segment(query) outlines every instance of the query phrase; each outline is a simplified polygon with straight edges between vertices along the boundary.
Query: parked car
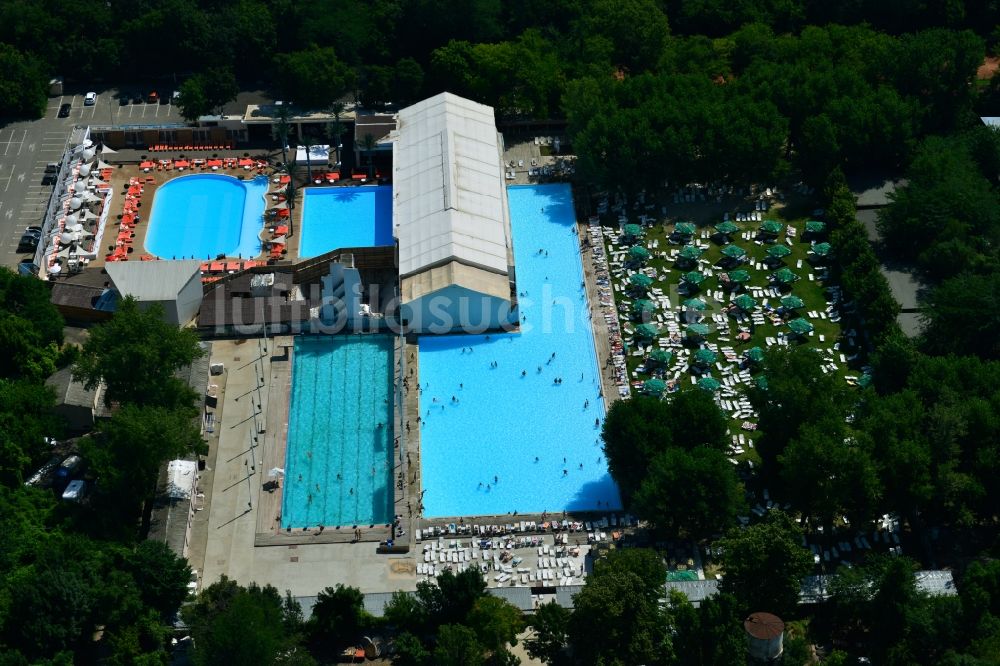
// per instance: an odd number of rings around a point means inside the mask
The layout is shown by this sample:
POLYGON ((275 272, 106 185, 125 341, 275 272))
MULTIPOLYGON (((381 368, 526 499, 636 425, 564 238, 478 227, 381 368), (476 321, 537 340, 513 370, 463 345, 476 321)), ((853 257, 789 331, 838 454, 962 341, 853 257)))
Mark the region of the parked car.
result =
POLYGON ((133 92, 131 100, 133 104, 143 104, 144 100, 140 92, 133 92))
POLYGON ((85 481, 81 480, 74 480, 69 482, 62 494, 62 499, 67 501, 78 502, 83 501, 87 491, 87 485, 85 481))
POLYGON ((56 174, 50 173, 43 174, 42 183, 43 186, 48 186, 53 185, 57 182, 57 178, 56 174))
POLYGON ((63 490, 75 474, 81 469, 83 461, 80 456, 75 454, 69 456, 63 460, 55 471, 54 480, 55 485, 63 490))
POLYGON ((97 92, 87 92, 84 98, 84 106, 90 106, 95 105, 97 100, 97 92))
POLYGON ((61 167, 60 162, 48 162, 45 168, 45 173, 57 173, 61 167))
POLYGON ((58 113, 58 117, 65 118, 69 116, 72 107, 70 103, 65 103, 60 106, 60 108, 58 113))
POLYGON ((25 232, 18 241, 17 252, 35 252, 40 241, 40 234, 36 234, 25 232))
POLYGON ((122 93, 119 97, 119 105, 121 106, 125 106, 129 104, 129 100, 130 100, 129 96, 126 94, 122 93))
POLYGON ((23 261, 18 264, 18 275, 25 276, 37 276, 38 272, 38 267, 31 261, 23 261))
POLYGON ((147 95, 146 102, 149 103, 155 103, 159 101, 159 96, 156 91, 152 91, 147 95))

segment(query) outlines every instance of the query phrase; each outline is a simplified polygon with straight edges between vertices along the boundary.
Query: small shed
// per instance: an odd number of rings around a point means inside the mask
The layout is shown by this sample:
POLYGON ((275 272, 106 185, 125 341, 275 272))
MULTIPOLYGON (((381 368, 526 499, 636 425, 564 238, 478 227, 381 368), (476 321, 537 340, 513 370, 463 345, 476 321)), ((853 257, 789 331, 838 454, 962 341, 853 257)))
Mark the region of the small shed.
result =
POLYGON ((185 326, 195 318, 201 305, 203 292, 200 276, 200 260, 181 260, 180 261, 116 262, 107 264, 106 270, 117 292, 122 296, 133 296, 144 310, 155 302, 163 306, 165 321, 180 326, 185 326))
POLYGON ((102 400, 103 392, 103 385, 99 385, 93 389, 87 389, 83 383, 73 379, 71 368, 67 367, 57 371, 44 382, 53 389, 56 395, 56 405, 54 410, 57 415, 65 419, 69 432, 73 434, 83 434, 92 430, 98 417, 106 416, 107 412, 102 400))

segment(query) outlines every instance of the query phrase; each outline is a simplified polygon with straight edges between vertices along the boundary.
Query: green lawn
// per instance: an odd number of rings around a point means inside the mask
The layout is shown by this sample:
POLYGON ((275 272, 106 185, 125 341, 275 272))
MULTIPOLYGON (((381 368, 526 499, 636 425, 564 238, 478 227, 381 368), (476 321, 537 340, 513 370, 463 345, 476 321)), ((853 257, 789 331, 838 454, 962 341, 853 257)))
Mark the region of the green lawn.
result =
MULTIPOLYGON (((798 343, 819 348, 831 348, 842 338, 839 324, 817 317, 808 317, 810 311, 822 312, 826 310, 825 285, 819 278, 821 269, 810 264, 807 260, 810 243, 802 240, 809 208, 799 205, 797 210, 783 209, 767 213, 764 218, 777 220, 786 225, 774 244, 785 244, 787 225, 797 228, 797 233, 790 248, 792 253, 781 262, 801 278, 782 293, 797 295, 805 303, 798 313, 809 320, 815 329, 812 335, 801 339, 798 343), (813 282, 808 279, 810 272, 815 276, 813 282), (796 267, 799 260, 803 262, 801 268, 796 267)), ((668 237, 674 226, 674 220, 645 228, 645 237, 637 243, 650 249, 654 256, 645 264, 656 269, 657 275, 666 275, 665 279, 655 281, 651 288, 659 288, 670 297, 672 306, 678 309, 687 296, 678 291, 680 277, 691 268, 676 267, 674 261, 659 256, 683 246, 669 244, 668 237), (651 247, 658 240, 658 248, 651 247)), ((765 265, 760 271, 753 264, 764 259, 771 244, 742 239, 743 232, 757 230, 762 222, 734 222, 740 230, 730 235, 731 243, 746 250, 749 260, 738 267, 749 272, 752 277, 746 286, 767 287, 772 270, 765 265)), ((721 218, 709 222, 701 221, 693 241, 710 246, 701 258, 712 265, 715 274, 704 282, 696 295, 708 303, 704 321, 711 324, 711 314, 719 314, 727 303, 717 303, 708 293, 722 289, 717 276, 723 271, 715 265, 722 256, 721 249, 725 246, 712 239, 700 239, 701 231, 721 222, 721 218)), ((734 338, 739 325, 730 317, 730 342, 720 341, 714 326, 706 341, 723 346, 731 346, 739 353, 756 345, 767 351, 765 337, 774 337, 780 332, 788 332, 787 325, 775 326, 769 322, 756 327, 749 342, 740 343, 734 338)), ((628 354, 626 360, 630 383, 648 379, 653 375, 637 371, 645 357, 628 354)), ((841 341, 841 350, 835 350, 833 360, 839 367, 836 373, 841 376, 861 374, 840 361, 840 354, 852 355, 845 341, 841 341)), ((631 329, 640 322, 621 306, 623 300, 634 301, 632 294, 615 293, 623 325, 628 319, 631 329)), ((682 375, 681 390, 700 390, 682 375)), ((617 229, 617 216, 607 216, 601 223, 617 229)), ((744 418, 731 424, 731 432, 749 434, 739 429, 744 418)), ((616 248, 606 247, 607 252, 627 250, 629 245, 620 242, 616 248)), ((668 370, 669 377, 680 365, 675 358, 668 370)), ((769 304, 777 306, 779 298, 768 296, 769 304)), ((726 302, 741 292, 726 292, 726 302)), ((748 449, 745 455, 753 458, 753 449, 748 449)), ((763 298, 758 298, 758 309, 763 298)))

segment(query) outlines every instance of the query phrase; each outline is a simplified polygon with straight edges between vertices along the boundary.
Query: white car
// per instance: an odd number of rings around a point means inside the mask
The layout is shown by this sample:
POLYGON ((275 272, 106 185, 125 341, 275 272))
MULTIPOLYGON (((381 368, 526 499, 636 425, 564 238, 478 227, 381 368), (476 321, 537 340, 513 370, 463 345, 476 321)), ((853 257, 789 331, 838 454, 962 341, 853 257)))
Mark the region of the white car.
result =
POLYGON ((84 98, 84 106, 90 106, 95 105, 97 100, 97 92, 87 92, 84 98))

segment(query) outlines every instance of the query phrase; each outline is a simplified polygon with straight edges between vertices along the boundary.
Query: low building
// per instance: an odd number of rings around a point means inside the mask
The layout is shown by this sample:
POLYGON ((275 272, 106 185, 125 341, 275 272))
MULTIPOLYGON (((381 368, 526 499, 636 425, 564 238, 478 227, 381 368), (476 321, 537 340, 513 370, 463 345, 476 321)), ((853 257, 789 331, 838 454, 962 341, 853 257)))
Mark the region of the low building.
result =
POLYGON ((91 431, 97 419, 109 415, 103 401, 104 388, 102 384, 92 389, 87 389, 83 383, 72 378, 72 369, 68 367, 55 372, 44 382, 55 391, 56 399, 55 414, 64 419, 70 434, 83 434, 91 431))
POLYGON ((143 309, 157 303, 163 307, 165 321, 180 326, 185 326, 195 318, 201 305, 203 292, 200 269, 201 262, 194 260, 173 261, 133 261, 108 263, 105 269, 116 291, 122 296, 135 298, 143 309))

